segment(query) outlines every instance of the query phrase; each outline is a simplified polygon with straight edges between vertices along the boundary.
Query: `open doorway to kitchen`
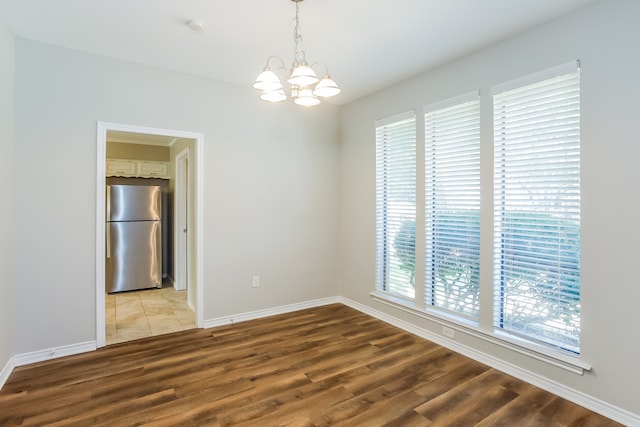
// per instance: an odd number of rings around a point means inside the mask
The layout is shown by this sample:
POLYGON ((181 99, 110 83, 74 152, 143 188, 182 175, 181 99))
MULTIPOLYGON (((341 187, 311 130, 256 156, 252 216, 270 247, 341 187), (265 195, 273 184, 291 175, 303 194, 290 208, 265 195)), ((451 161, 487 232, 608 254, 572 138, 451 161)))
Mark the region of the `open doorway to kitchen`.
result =
MULTIPOLYGON (((202 241, 196 236, 201 229, 202 155, 203 135, 199 133, 99 122, 97 136, 96 289, 96 341, 98 347, 114 343, 196 327, 203 326, 201 272, 202 241), (162 253, 162 262, 156 249, 149 251, 149 265, 156 265, 147 283, 139 286, 145 290, 135 289, 122 279, 123 270, 113 266, 128 264, 123 261, 123 238, 118 234, 121 227, 137 226, 124 221, 124 226, 111 210, 111 190, 128 191, 132 188, 136 191, 158 187, 162 197, 156 203, 166 211, 157 218, 162 232, 156 230, 153 240, 162 253)), ((123 200, 123 193, 118 193, 117 200, 123 200)), ((136 258, 135 266, 141 262, 136 258)), ((133 200, 141 199, 134 195, 133 200)))

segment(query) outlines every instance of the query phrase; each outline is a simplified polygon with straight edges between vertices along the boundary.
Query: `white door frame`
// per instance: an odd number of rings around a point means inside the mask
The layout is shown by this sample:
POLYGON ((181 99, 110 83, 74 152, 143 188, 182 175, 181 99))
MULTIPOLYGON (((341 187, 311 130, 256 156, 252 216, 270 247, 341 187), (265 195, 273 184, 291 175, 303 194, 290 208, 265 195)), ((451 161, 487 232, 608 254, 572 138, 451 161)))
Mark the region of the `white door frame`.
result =
POLYGON ((195 258, 193 262, 195 266, 195 277, 191 277, 191 284, 195 289, 196 301, 195 308, 196 326, 201 329, 204 323, 203 302, 203 242, 201 237, 203 228, 203 186, 204 182, 203 159, 204 135, 200 133, 138 126, 97 121, 96 196, 96 280, 95 284, 96 296, 96 344, 97 348, 104 347, 106 343, 105 300, 105 219, 106 177, 106 154, 107 132, 111 130, 175 137, 195 140, 195 148, 191 165, 195 170, 192 194, 196 195, 192 204, 196 223, 192 225, 190 234, 195 241, 195 258))
POLYGON ((189 146, 178 154, 175 158, 174 213, 174 288, 177 290, 186 290, 188 287, 188 245, 190 241, 190 228, 189 219, 190 209, 189 196, 188 192, 190 187, 189 173, 188 169, 190 161, 190 155, 189 146), (186 237, 186 243, 182 240, 186 237))

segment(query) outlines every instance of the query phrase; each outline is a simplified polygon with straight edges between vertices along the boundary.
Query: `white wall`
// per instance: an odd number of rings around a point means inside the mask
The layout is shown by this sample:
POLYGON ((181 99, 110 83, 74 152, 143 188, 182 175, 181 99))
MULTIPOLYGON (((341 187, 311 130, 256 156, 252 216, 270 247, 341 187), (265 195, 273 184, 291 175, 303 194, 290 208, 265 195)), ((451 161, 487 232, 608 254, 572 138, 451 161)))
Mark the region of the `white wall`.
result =
POLYGON ((0 208, 0 352, 0 369, 5 366, 12 354, 11 328, 12 296, 11 286, 12 282, 12 250, 11 246, 13 194, 12 177, 14 134, 14 38, 8 27, 0 20, 0 193, 3 201, 0 208))
MULTIPOLYGON (((484 342, 462 333, 455 334, 457 341, 546 378, 636 414, 640 414, 640 383, 637 369, 640 358, 640 342, 637 331, 638 319, 637 303, 640 299, 640 249, 640 229, 637 224, 640 207, 640 148, 638 130, 640 89, 637 83, 640 60, 638 53, 640 3, 636 0, 613 0, 598 2, 573 14, 352 103, 341 110, 340 183, 340 233, 342 296, 436 333, 442 332, 436 324, 373 301, 368 294, 375 287, 375 120, 412 109, 420 116, 424 105, 478 89, 483 93, 485 117, 491 117, 489 86, 577 59, 581 60, 582 108, 582 359, 593 366, 593 371, 579 376, 484 342)), ((491 197, 491 161, 482 165, 484 196, 491 197)), ((484 160, 491 160, 491 123, 482 138, 484 160)), ((483 221, 482 239, 491 238, 490 210, 483 221)), ((486 273, 491 267, 491 259, 484 253, 481 267, 486 273)), ((483 206, 490 209, 491 203, 484 197, 483 206)), ((482 278, 491 280, 491 272, 482 274, 482 278)))
POLYGON ((193 76, 100 57, 17 38, 16 42, 15 195, 17 213, 14 228, 18 237, 15 243, 15 354, 95 340, 95 234, 96 120, 204 133, 204 230, 200 231, 204 242, 204 320, 337 295, 337 108, 325 104, 309 112, 290 104, 266 105, 259 102, 254 89, 217 82, 193 76), (253 289, 250 280, 255 273, 261 275, 261 287, 253 289))

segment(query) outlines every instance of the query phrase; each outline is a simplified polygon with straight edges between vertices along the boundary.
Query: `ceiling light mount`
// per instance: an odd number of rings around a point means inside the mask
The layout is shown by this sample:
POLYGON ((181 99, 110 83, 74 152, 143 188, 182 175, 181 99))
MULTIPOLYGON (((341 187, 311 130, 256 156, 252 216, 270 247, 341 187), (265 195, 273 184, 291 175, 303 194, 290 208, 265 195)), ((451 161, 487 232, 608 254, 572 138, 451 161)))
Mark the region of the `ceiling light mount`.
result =
MULTIPOLYGON (((190 19, 185 22, 186 26, 190 29, 195 32, 199 32, 200 31, 204 28, 204 25, 202 21, 195 19, 190 19)), ((294 1, 296 0, 291 0, 294 1)))
POLYGON ((290 94, 296 104, 304 106, 313 106, 321 103, 320 97, 325 98, 337 95, 342 91, 330 76, 326 65, 321 62, 316 62, 311 65, 308 64, 302 44, 299 15, 299 4, 304 0, 290 0, 296 4, 295 18, 293 20, 294 58, 288 74, 282 59, 276 55, 268 57, 264 68, 252 86, 261 91, 260 99, 269 102, 281 102, 287 99, 281 80, 276 73, 283 75, 286 81, 290 86, 290 94), (321 64, 324 68, 324 77, 319 79, 312 67, 321 64), (273 66, 274 60, 278 63, 273 66))

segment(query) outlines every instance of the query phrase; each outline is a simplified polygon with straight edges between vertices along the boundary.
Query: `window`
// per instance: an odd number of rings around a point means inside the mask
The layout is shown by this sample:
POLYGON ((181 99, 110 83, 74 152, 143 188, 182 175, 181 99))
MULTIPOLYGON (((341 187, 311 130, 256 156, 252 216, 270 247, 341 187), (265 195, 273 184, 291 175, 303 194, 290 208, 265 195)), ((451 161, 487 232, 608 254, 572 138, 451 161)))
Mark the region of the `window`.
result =
POLYGON ((580 312, 580 87, 578 66, 574 63, 517 86, 507 84, 494 90, 494 326, 501 330, 579 354, 580 312))
POLYGON ((414 282, 415 278, 415 230, 416 208, 416 141, 415 114, 411 112, 376 122, 376 249, 377 289, 391 294, 395 296, 414 299, 415 294, 414 282))
POLYGON ((479 278, 480 262, 479 258, 480 230, 480 105, 478 93, 437 106, 425 107, 425 302, 427 306, 435 306, 476 320, 479 313, 479 278))
POLYGON ((455 325, 469 335, 551 363, 578 374, 591 367, 580 360, 580 277, 581 214, 580 163, 580 63, 574 62, 492 87, 486 94, 478 91, 424 107, 424 141, 416 142, 416 113, 408 112, 376 122, 376 291, 371 295, 376 300, 440 323, 455 325), (493 121, 493 130, 481 131, 481 125, 493 121), (493 189, 493 200, 481 204, 481 196, 490 196, 493 189), (421 246, 416 260, 416 235, 421 246), (481 234, 483 251, 487 256, 481 257, 481 234), (486 280, 480 281, 481 269, 486 280), (493 143, 493 163, 490 151, 493 143))

